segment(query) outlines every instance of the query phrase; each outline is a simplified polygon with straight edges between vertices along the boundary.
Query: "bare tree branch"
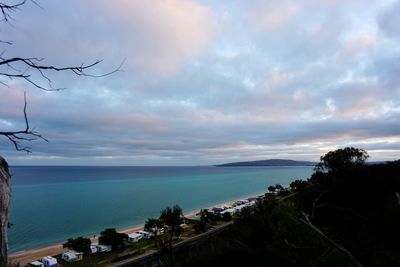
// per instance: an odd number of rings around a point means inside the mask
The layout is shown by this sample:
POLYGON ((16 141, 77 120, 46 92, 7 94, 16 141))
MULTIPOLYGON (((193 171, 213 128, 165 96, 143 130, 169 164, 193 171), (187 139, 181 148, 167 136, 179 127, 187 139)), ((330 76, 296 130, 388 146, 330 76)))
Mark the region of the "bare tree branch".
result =
POLYGON ((311 217, 314 218, 316 206, 317 203, 321 198, 324 194, 328 192, 328 190, 325 190, 321 192, 319 196, 315 199, 314 198, 313 205, 311 213, 311 217))
POLYGON ((1 13, 3 17, 3 19, 2 20, 6 22, 13 19, 10 14, 18 10, 20 6, 24 5, 26 2, 26 0, 22 0, 22 1, 18 3, 13 5, 9 5, 5 4, 2 2, 0 2, 0 7, 1 13))
POLYGON ((10 41, 6 41, 0 40, 0 44, 1 43, 9 45, 12 45, 12 42, 10 41))
MULTIPOLYGON (((117 68, 109 72, 102 74, 97 75, 85 72, 86 70, 91 68, 97 65, 103 61, 101 60, 97 60, 90 64, 83 64, 76 66, 59 67, 57 66, 40 64, 43 60, 43 58, 26 58, 16 57, 5 59, 7 58, 0 57, 0 66, 6 66, 14 72, 0 72, 0 75, 9 79, 20 79, 24 80, 33 85, 37 88, 47 91, 59 91, 66 88, 54 88, 52 85, 51 80, 46 72, 51 71, 57 72, 64 71, 69 71, 78 76, 93 77, 98 78, 107 76, 120 71, 125 61, 125 58, 117 68), (30 75, 31 70, 36 71, 41 77, 45 79, 47 86, 32 80, 31 73, 30 75), (26 67, 24 71, 18 70, 17 65, 26 67)), ((2 82, 3 84, 6 82, 2 82)))
POLYGON ((353 254, 341 245, 339 244, 335 241, 331 239, 323 232, 313 224, 312 223, 309 218, 309 215, 302 213, 304 218, 300 219, 299 220, 306 225, 312 229, 318 234, 330 245, 338 250, 351 261, 352 264, 357 267, 362 267, 362 265, 356 258, 353 254))
POLYGON ((285 243, 289 246, 296 249, 321 249, 324 247, 308 246, 301 246, 295 245, 292 243, 291 243, 286 239, 285 238, 285 243))
POLYGON ((26 110, 27 108, 26 92, 24 92, 24 107, 23 111, 25 123, 25 130, 15 131, 0 131, 0 135, 2 135, 9 139, 14 145, 15 149, 18 151, 24 151, 28 153, 31 153, 31 148, 29 147, 23 146, 21 145, 21 141, 31 141, 40 139, 45 141, 48 142, 48 140, 41 135, 30 128, 26 110))

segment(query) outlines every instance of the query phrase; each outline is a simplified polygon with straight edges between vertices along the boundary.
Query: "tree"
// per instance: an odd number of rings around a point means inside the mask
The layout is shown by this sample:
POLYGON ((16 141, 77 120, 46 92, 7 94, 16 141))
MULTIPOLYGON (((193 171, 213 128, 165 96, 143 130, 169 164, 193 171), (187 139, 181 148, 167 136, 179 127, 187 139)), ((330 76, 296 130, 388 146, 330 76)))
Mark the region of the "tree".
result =
POLYGON ((0 266, 7 266, 8 262, 8 255, 7 250, 8 242, 7 238, 8 220, 8 212, 10 199, 11 195, 10 182, 11 177, 9 171, 7 162, 0 155, 0 215, 0 222, 1 226, 0 241, 0 266))
POLYGON ((167 229, 167 246, 163 246, 167 251, 168 262, 170 267, 174 266, 174 256, 172 243, 173 239, 174 236, 178 237, 181 233, 183 229, 179 226, 183 223, 183 216, 182 209, 178 206, 180 205, 175 205, 173 208, 167 207, 162 211, 160 216, 159 219, 166 227, 167 229))
MULTIPOLYGON (((144 229, 146 231, 153 232, 156 248, 159 242, 160 244, 161 240, 159 239, 159 235, 158 235, 163 226, 163 224, 160 219, 150 218, 145 222, 144 229)), ((161 248, 161 243, 160 246, 161 248)))
POLYGON ((222 220, 227 222, 228 221, 232 220, 232 216, 229 212, 225 212, 224 214, 223 212, 222 219, 222 220))
POLYGON ((218 218, 215 214, 211 212, 207 209, 201 209, 200 212, 200 219, 194 224, 194 228, 197 233, 204 232, 205 232, 207 228, 207 224, 213 223, 215 224, 218 218))
POLYGON ((332 173, 337 172, 341 170, 347 169, 351 169, 355 167, 363 165, 369 156, 365 150, 352 147, 347 147, 329 152, 320 158, 320 162, 316 165, 315 170, 317 172, 328 173, 332 173))
MULTIPOLYGON (((6 57, 5 52, 0 53, 0 85, 9 88, 7 81, 12 80, 18 80, 26 82, 35 88, 46 91, 58 91, 65 88, 53 87, 51 77, 51 73, 58 72, 69 72, 76 76, 101 77, 109 75, 120 70, 121 65, 111 72, 99 75, 94 75, 87 72, 87 70, 92 68, 102 61, 97 60, 90 64, 82 64, 74 66, 57 66, 49 64, 44 64, 44 59, 36 57, 17 57, 19 56, 6 57)), ((7 228, 9 224, 8 209, 11 196, 10 183, 10 174, 8 171, 8 165, 5 159, 0 157, 0 219, 0 267, 8 266, 8 247, 7 228)), ((23 151, 30 153, 32 149, 28 146, 24 145, 24 142, 28 142, 40 139, 47 142, 47 139, 30 127, 27 114, 27 100, 26 93, 24 93, 23 119, 25 123, 25 127, 19 130, 3 131, 0 130, 0 136, 4 137, 13 144, 17 151, 23 151)), ((27 2, 27 0, 14 0, 14 4, 9 3, 10 1, 4 2, 0 0, 0 13, 1 21, 6 24, 13 20, 12 13, 20 10, 27 2)), ((0 39, 0 45, 7 48, 12 47, 12 42, 8 40, 4 40, 0 39)), ((32 3, 37 4, 34 0, 31 0, 32 3)), ((6 49, 1 50, 6 52, 6 49)))
POLYGON ((63 244, 63 248, 69 248, 74 250, 78 252, 82 252, 86 253, 89 251, 91 243, 91 241, 89 238, 79 237, 75 239, 71 238, 69 238, 66 243, 63 244))
POLYGON ((309 185, 310 184, 306 181, 302 180, 297 179, 299 180, 294 180, 294 181, 290 183, 290 188, 291 186, 292 190, 299 191, 303 190, 303 189, 309 185))
POLYGON ((113 249, 118 248, 120 248, 124 246, 124 240, 125 242, 128 238, 128 235, 124 233, 120 233, 116 232, 115 228, 108 228, 103 231, 102 231, 100 236, 99 239, 99 244, 108 245, 112 247, 113 249))
POLYGON ((144 228, 145 231, 148 231, 154 233, 154 236, 157 237, 159 232, 163 225, 163 223, 158 219, 153 218, 149 218, 145 223, 144 228))
POLYGON ((275 189, 279 191, 284 189, 282 185, 278 184, 276 184, 275 187, 275 189))
POLYGON ((273 192, 274 192, 276 188, 274 187, 276 186, 272 186, 272 185, 268 187, 268 191, 273 192))

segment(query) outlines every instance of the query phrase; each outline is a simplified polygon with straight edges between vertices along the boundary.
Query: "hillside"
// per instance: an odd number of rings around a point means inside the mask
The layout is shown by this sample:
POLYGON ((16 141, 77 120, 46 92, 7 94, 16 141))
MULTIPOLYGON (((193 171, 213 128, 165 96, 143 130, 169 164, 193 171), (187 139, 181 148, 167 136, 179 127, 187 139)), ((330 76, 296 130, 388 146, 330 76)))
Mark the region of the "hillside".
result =
POLYGON ((215 166, 220 167, 231 167, 252 166, 315 166, 316 162, 304 161, 299 161, 284 159, 269 159, 265 160, 251 161, 238 162, 228 163, 217 165, 215 166))
POLYGON ((331 267, 336 266, 351 267, 400 266, 400 254, 398 240, 400 233, 400 180, 398 174, 400 170, 400 160, 389 162, 370 164, 364 164, 369 155, 364 150, 349 147, 330 152, 323 156, 315 171, 307 181, 294 180, 288 188, 283 188, 277 193, 274 188, 252 207, 235 216, 235 220, 228 229, 202 243, 179 255, 180 262, 177 266, 185 267, 208 266, 290 266, 296 267, 307 266, 331 267))

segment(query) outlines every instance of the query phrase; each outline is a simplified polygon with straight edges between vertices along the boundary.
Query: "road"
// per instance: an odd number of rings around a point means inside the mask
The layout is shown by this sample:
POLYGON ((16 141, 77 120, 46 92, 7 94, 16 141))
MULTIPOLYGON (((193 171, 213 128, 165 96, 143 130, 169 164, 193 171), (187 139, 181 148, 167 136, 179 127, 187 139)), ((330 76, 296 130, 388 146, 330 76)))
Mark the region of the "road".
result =
MULTIPOLYGON (((204 233, 191 237, 188 238, 177 243, 173 245, 175 251, 176 250, 185 246, 189 246, 198 242, 204 241, 210 237, 219 233, 225 229, 234 222, 232 221, 230 222, 216 226, 213 228, 204 233)), ((148 251, 145 253, 139 256, 129 259, 110 265, 112 267, 130 267, 134 264, 139 264, 147 262, 150 258, 155 256, 155 254, 159 252, 157 251, 151 250, 153 251, 148 251)))

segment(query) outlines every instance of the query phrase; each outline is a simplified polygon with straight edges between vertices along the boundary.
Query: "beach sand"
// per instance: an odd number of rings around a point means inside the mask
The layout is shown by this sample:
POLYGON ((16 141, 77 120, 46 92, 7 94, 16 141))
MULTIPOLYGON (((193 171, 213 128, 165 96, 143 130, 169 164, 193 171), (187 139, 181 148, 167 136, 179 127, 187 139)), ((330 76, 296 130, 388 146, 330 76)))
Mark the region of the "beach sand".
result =
MULTIPOLYGON (((62 248, 62 243, 58 244, 52 245, 41 248, 34 249, 12 253, 10 256, 10 260, 14 263, 18 263, 24 265, 30 262, 40 259, 45 256, 54 255, 58 255, 69 249, 62 248)), ((133 233, 137 231, 143 230, 144 224, 140 225, 133 226, 128 228, 118 229, 118 232, 126 233, 128 234, 133 233)), ((209 207, 206 207, 206 209, 210 209, 213 207, 226 206, 230 206, 239 199, 213 205, 209 207)), ((200 210, 191 211, 184 214, 185 217, 190 218, 194 218, 199 211, 200 210)), ((94 237, 90 237, 92 243, 98 243, 98 236, 94 237)), ((251 197, 255 197, 264 194, 262 193, 258 194, 240 198, 242 199, 246 199, 251 197)))

